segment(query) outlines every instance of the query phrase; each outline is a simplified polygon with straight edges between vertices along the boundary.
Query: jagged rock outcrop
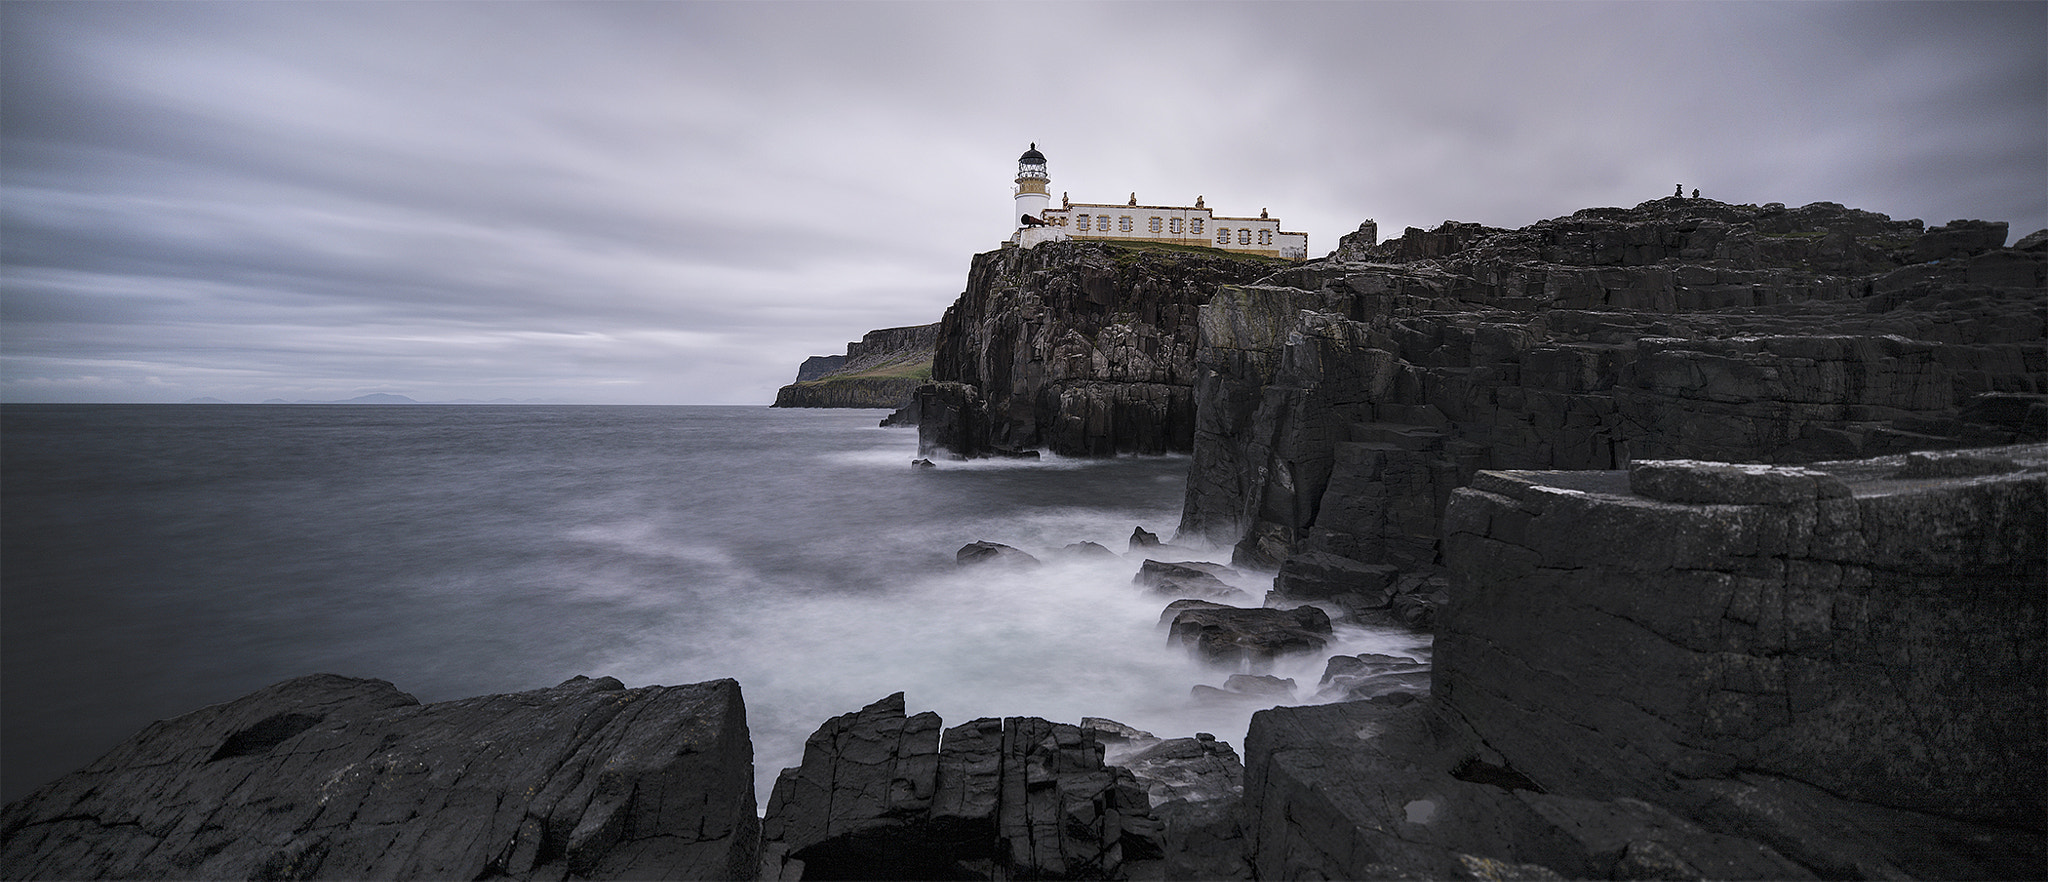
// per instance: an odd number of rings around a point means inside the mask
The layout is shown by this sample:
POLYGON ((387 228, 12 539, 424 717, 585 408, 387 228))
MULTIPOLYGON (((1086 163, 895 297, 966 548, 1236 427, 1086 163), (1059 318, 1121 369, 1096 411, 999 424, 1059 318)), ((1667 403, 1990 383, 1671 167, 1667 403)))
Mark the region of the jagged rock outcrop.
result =
POLYGON ((761 879, 954 878, 1119 879, 1158 865, 1160 829, 1144 791, 1128 770, 1103 765, 1104 748, 1091 729, 1032 718, 980 719, 940 732, 941 719, 930 711, 907 717, 901 692, 858 711, 828 720, 806 743, 802 764, 779 775, 764 819, 761 879))
POLYGON ((751 750, 738 683, 726 680, 683 686, 625 689, 617 680, 576 678, 550 689, 422 705, 384 681, 313 675, 280 683, 239 699, 153 724, 93 763, 0 809, 0 874, 12 879, 159 878, 249 879, 262 878, 440 879, 515 878, 752 878, 757 840, 751 750))
POLYGON ((1791 462, 2048 438, 2048 254, 1979 248, 2003 235, 2001 225, 1959 221, 1936 231, 1825 203, 1791 209, 1666 199, 1629 209, 1597 209, 1510 232, 1455 225, 1411 243, 1340 243, 1339 254, 1381 262, 1330 260, 1290 268, 1256 285, 1224 287, 1200 312, 1195 388, 1198 422, 1182 534, 1238 546, 1240 563, 1271 567, 1308 550, 1418 572, 1438 565, 1441 514, 1452 492, 1484 468, 1611 468, 1655 457, 1791 462), (1919 264, 1916 253, 1978 251, 1919 264))
POLYGON ((1529 877, 1616 878, 2031 878, 2048 858, 2048 798, 2037 784, 2048 774, 2048 636, 2041 586, 2048 583, 2048 443, 1787 466, 1640 461, 1627 471, 1488 471, 1455 495, 1446 529, 1453 590, 1437 631, 1432 696, 1400 705, 1379 700, 1260 712, 1247 738, 1246 810, 1260 878, 1450 878, 1483 875, 1474 866, 1520 865, 1529 877))
MULTIPOLYGON (((913 401, 917 387, 928 380, 939 326, 934 324, 869 331, 859 342, 849 343, 844 356, 812 356, 801 365, 796 382, 780 389, 773 407, 819 407, 904 408, 913 401)), ((910 417, 896 424, 912 424, 916 420, 910 417)))
POLYGON ((1059 241, 1029 249, 1005 248, 975 256, 966 291, 946 312, 932 369, 933 384, 919 390, 921 448, 974 457, 992 450, 1040 449, 1071 457, 1189 450, 1195 415, 1190 401, 1196 310, 1221 285, 1253 281, 1285 263, 1208 249, 1059 241))

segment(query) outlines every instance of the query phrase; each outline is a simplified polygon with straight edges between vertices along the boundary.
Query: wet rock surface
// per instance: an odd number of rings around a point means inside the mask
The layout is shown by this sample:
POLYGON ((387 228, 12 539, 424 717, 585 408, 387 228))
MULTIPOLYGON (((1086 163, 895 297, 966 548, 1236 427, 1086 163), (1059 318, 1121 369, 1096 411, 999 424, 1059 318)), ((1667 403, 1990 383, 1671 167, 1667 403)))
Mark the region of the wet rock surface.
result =
POLYGON ((1318 607, 1304 605, 1289 610, 1219 606, 1185 607, 1175 615, 1169 627, 1168 645, 1180 646, 1207 663, 1233 669, 1248 667, 1257 672, 1279 656, 1320 651, 1326 646, 1333 632, 1330 617, 1318 607))
POLYGON ((1249 595, 1224 581, 1224 577, 1235 575, 1229 567, 1208 562, 1194 561, 1166 562, 1146 559, 1133 579, 1133 584, 1146 588, 1154 593, 1180 598, 1205 599, 1230 602, 1244 602, 1252 599, 1249 595))
POLYGON ((830 719, 807 742, 802 766, 785 770, 777 780, 762 827, 762 879, 873 879, 964 878, 1114 879, 1155 874, 1161 858, 1160 823, 1152 814, 1144 790, 1128 770, 1104 765, 1104 748, 1092 729, 1027 717, 978 720, 943 730, 935 713, 906 716, 901 692, 857 712, 830 719))
POLYGON ((317 675, 289 680, 233 701, 156 723, 86 767, 0 810, 0 872, 8 878, 521 878, 750 878, 757 840, 751 753, 739 688, 733 681, 626 689, 615 680, 576 678, 551 689, 422 705, 384 681, 317 675))

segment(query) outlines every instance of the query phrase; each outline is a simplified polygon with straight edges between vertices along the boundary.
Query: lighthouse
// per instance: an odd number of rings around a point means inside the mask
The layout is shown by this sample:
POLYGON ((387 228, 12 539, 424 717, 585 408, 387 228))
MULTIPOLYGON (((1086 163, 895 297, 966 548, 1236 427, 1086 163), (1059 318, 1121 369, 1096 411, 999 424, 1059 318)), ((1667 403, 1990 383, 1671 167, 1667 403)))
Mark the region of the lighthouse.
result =
POLYGON ((1049 204, 1049 177, 1046 170, 1046 157, 1036 149, 1035 142, 1018 159, 1018 171, 1015 180, 1013 227, 1019 230, 1027 225, 1036 225, 1043 220, 1043 214, 1049 204))

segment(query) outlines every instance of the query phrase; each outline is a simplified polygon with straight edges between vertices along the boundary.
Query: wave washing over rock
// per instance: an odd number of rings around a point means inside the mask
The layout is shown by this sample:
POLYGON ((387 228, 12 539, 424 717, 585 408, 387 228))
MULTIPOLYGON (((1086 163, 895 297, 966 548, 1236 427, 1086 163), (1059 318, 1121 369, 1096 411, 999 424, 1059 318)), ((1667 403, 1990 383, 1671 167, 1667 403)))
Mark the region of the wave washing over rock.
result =
MULTIPOLYGON (((1433 665, 1371 653, 1328 657, 1315 705, 1259 711, 1239 755, 1212 737, 1158 738, 1108 720, 979 719, 951 726, 895 696, 825 722, 774 787, 757 841, 738 689, 728 682, 629 691, 604 681, 421 707, 384 685, 307 678, 152 727, 99 761, 7 807, 0 821, 5 876, 403 876, 879 878, 2032 878, 2048 860, 2048 619, 2048 235, 2004 249, 2005 225, 1961 220, 1935 229, 1824 203, 1793 209, 1672 198, 1503 230, 1453 223, 1381 243, 1369 222, 1324 261, 1279 265, 1191 251, 1066 242, 978 255, 967 291, 939 325, 931 382, 917 390, 922 448, 960 455, 1193 451, 1180 541, 1233 547, 1236 568, 1193 561, 1140 530, 1136 584, 1158 596, 1167 640, 1236 674, 1197 697, 1269 705, 1301 693, 1272 662, 1328 653, 1333 628, 1396 625, 1435 631, 1433 665), (1264 601, 1239 596, 1245 571, 1275 574, 1264 601), (674 695, 674 714, 629 717, 674 695)), ((960 550, 961 565, 1031 572, 1029 554, 984 542, 960 550)))

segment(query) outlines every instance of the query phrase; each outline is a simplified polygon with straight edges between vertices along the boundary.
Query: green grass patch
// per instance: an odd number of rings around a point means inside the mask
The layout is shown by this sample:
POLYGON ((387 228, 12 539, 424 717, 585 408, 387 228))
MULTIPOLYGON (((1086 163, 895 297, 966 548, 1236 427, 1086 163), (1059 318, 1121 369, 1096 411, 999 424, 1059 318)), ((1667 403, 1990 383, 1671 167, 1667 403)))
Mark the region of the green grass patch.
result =
POLYGON ((930 380, 932 371, 932 359, 926 358, 913 361, 888 362, 856 373, 837 373, 805 383, 821 385, 849 381, 876 380, 913 380, 925 382, 930 380))

